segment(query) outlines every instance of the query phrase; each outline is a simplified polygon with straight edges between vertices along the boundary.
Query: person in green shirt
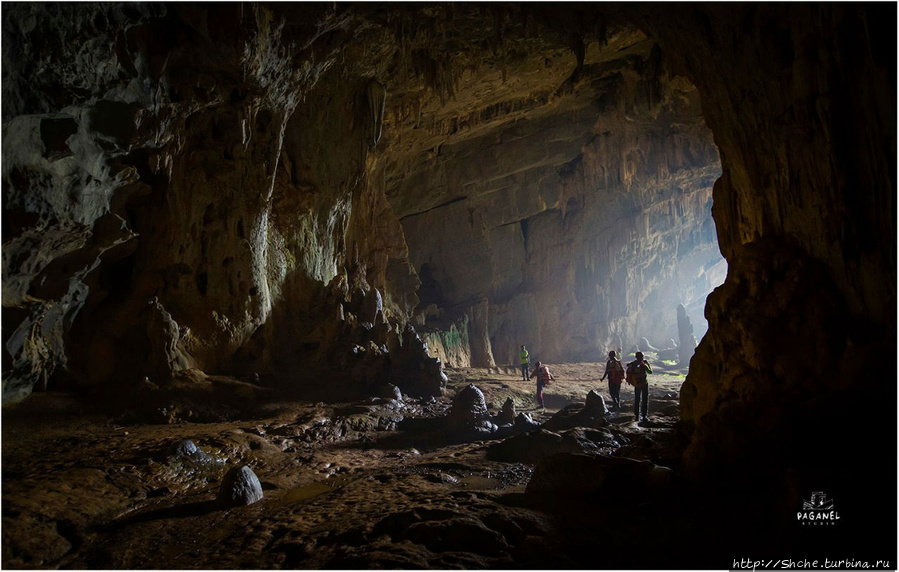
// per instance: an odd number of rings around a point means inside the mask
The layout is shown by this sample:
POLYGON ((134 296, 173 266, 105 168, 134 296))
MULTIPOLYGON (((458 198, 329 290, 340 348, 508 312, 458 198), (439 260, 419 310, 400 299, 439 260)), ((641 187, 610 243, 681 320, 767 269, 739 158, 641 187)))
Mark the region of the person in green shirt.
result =
POLYGON ((520 363, 523 379, 526 381, 530 380, 529 361, 529 354, 525 346, 521 344, 519 353, 520 363))

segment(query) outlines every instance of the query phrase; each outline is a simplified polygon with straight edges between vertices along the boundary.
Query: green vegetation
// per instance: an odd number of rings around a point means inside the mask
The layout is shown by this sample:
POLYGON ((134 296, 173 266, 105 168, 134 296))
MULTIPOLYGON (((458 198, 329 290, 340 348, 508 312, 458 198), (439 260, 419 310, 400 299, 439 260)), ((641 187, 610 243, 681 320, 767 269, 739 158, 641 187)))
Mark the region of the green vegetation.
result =
POLYGON ((456 323, 451 324, 448 330, 439 332, 444 346, 448 351, 452 348, 462 348, 468 346, 469 342, 468 331, 468 315, 463 315, 459 328, 456 327, 456 323))

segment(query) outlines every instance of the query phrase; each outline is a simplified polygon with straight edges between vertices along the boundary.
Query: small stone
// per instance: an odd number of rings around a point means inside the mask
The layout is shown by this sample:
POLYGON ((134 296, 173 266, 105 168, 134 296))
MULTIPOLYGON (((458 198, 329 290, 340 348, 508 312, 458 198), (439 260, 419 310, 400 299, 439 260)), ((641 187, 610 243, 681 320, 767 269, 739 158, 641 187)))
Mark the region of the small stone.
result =
POLYGON ((262 487, 258 478, 255 474, 247 465, 239 467, 234 467, 228 471, 223 480, 217 499, 222 502, 230 506, 250 505, 262 499, 263 495, 262 487))

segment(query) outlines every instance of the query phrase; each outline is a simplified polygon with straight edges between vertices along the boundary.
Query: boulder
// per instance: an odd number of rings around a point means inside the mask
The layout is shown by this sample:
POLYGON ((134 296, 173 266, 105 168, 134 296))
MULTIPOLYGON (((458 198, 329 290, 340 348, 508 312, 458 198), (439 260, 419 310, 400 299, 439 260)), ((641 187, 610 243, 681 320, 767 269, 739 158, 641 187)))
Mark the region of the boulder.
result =
POLYGON ((197 447, 193 441, 188 439, 184 439, 173 445, 171 449, 171 455, 177 458, 190 460, 196 462, 207 462, 213 458, 197 447))
POLYGON ((376 397, 393 400, 400 402, 404 399, 403 398, 401 390, 396 385, 388 384, 381 385, 376 388, 376 397))
POLYGON ((539 429, 528 433, 514 436, 489 446, 487 450, 487 458, 498 461, 510 462, 535 463, 547 456, 559 452, 563 437, 556 433, 543 429, 539 429))
POLYGON ((680 350, 679 348, 673 348, 669 349, 659 350, 657 354, 660 360, 669 361, 676 361, 680 358, 678 358, 680 350))
POLYGON ((239 467, 234 467, 227 472, 223 480, 217 499, 220 502, 230 506, 250 505, 262 499, 263 493, 261 484, 257 476, 247 465, 239 467))
POLYGON ((535 428, 539 427, 539 423, 535 422, 530 416, 529 414, 523 413, 519 413, 516 417, 514 421, 514 426, 517 428, 527 429, 528 428, 535 428))
POLYGON ((670 482, 672 470, 655 465, 649 461, 637 461, 625 458, 564 452, 548 456, 539 461, 527 486, 525 493, 550 504, 563 499, 576 499, 581 502, 608 502, 627 501, 637 495, 642 498, 654 496, 664 491, 670 482))
POLYGON ((454 398, 448 420, 448 424, 453 428, 474 429, 486 426, 484 422, 489 422, 489 415, 484 396, 481 390, 473 384, 469 384, 458 392, 454 398))
POLYGON ((594 429, 577 427, 564 433, 563 438, 559 446, 559 452, 584 453, 601 453, 604 449, 617 448, 621 446, 619 442, 609 429, 605 428, 594 429))
POLYGON ((488 448, 487 455, 489 459, 506 462, 535 463, 548 456, 561 453, 599 454, 621 446, 619 440, 606 428, 596 429, 582 428, 578 427, 560 434, 542 429, 510 437, 499 443, 495 443, 488 448))
POLYGON ((608 413, 608 409, 602 395, 595 390, 591 390, 586 397, 584 412, 593 415, 604 415, 608 413))
POLYGON ((592 390, 593 395, 590 399, 590 405, 575 403, 567 406, 552 416, 552 417, 541 426, 550 431, 562 431, 576 427, 598 428, 607 425, 608 421, 604 417, 606 412, 604 400, 592 390))

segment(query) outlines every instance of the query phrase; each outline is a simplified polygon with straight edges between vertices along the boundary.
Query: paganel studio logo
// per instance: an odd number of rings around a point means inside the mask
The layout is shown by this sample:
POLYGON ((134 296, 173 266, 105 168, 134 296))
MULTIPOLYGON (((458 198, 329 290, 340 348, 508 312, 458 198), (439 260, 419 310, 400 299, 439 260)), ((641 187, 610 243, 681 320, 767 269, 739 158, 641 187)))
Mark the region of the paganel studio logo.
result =
POLYGON ((803 526, 834 526, 840 519, 840 515, 835 508, 833 499, 828 499, 824 492, 812 492, 810 500, 802 502, 802 510, 797 512, 797 519, 803 526))

